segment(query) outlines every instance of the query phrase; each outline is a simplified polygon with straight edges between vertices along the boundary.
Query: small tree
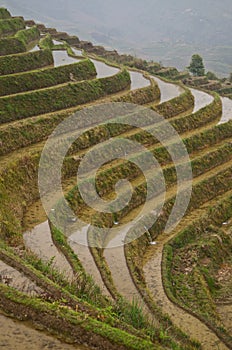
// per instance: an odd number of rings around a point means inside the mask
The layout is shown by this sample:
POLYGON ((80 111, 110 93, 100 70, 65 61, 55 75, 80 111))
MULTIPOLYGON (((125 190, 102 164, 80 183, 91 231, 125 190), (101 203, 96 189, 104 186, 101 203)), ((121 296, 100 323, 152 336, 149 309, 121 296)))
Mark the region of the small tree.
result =
POLYGON ((195 76, 204 76, 205 74, 205 70, 203 60, 201 56, 197 54, 194 54, 192 57, 191 62, 189 66, 190 67, 187 67, 190 72, 195 76))
POLYGON ((216 74, 210 71, 209 71, 206 73, 206 77, 210 80, 219 80, 217 76, 215 75, 216 74))

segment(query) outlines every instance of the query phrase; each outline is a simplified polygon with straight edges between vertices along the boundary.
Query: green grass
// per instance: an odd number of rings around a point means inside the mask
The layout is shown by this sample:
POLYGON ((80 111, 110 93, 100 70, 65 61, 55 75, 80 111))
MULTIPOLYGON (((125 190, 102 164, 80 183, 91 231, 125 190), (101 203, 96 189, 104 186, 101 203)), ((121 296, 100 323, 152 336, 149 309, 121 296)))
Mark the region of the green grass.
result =
POLYGON ((130 74, 125 70, 123 70, 113 76, 104 78, 96 79, 89 81, 76 82, 53 87, 20 94, 12 96, 2 97, 0 99, 0 106, 1 110, 0 115, 0 123, 6 123, 12 121, 26 118, 55 111, 72 107, 93 101, 113 93, 119 92, 129 87, 130 83, 130 74))
POLYGON ((0 37, 11 35, 13 35, 18 32, 17 31, 21 30, 25 28, 25 24, 23 19, 19 17, 17 18, 18 17, 14 18, 0 19, 0 37))
POLYGON ((1 96, 19 93, 53 86, 64 83, 71 82, 70 77, 71 72, 76 81, 87 80, 96 77, 96 71, 94 66, 92 62, 87 59, 82 60, 82 61, 68 65, 57 67, 48 68, 32 71, 26 72, 19 74, 15 74, 0 76, 0 94, 1 96))
POLYGON ((0 75, 4 75, 18 73, 36 69, 46 67, 52 64, 53 64, 53 58, 52 54, 50 50, 41 50, 33 52, 28 52, 19 54, 3 56, 0 56, 0 75))
POLYGON ((11 17, 11 15, 9 11, 5 8, 2 8, 1 6, 0 11, 0 19, 10 19, 11 17))
POLYGON ((40 37, 40 33, 37 27, 35 26, 33 27, 31 27, 31 28, 18 31, 15 35, 15 39, 16 38, 22 42, 25 46, 25 47, 29 47, 28 46, 31 42, 38 41, 40 37))
POLYGON ((189 222, 188 226, 177 234, 164 248, 163 268, 164 284, 169 297, 176 303, 195 314, 212 327, 215 331, 226 343, 231 345, 232 338, 224 327, 216 311, 216 299, 222 287, 218 282, 216 277, 219 270, 223 264, 230 261, 232 247, 231 240, 224 232, 219 229, 223 222, 228 220, 232 215, 232 196, 227 194, 213 206, 202 210, 202 214, 199 218, 189 222), (183 271, 188 267, 188 273, 183 271))

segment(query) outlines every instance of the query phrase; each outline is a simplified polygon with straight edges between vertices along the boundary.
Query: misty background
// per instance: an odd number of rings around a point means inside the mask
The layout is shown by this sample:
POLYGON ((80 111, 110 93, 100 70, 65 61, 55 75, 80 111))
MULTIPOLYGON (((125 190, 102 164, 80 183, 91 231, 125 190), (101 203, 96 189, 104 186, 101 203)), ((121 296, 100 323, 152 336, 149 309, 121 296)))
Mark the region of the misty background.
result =
POLYGON ((70 34, 76 35, 82 40, 87 40, 110 49, 116 49, 121 53, 129 53, 135 56, 160 62, 165 66, 174 66, 182 70, 189 64, 192 54, 198 53, 203 57, 206 69, 216 72, 220 77, 229 75, 232 70, 232 0, 226 0, 217 1, 213 0, 158 0, 54 0, 39 1, 35 0, 0 0, 0 6, 8 8, 13 15, 22 15, 27 19, 32 19, 61 31, 66 31, 70 34))

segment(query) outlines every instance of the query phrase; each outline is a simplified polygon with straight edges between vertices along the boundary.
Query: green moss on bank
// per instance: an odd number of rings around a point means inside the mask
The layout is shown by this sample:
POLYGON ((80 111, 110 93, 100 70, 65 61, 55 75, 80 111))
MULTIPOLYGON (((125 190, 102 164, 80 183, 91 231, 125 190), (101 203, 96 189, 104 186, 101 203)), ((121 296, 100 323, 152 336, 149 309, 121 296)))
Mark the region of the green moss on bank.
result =
POLYGON ((98 99, 110 94, 121 91, 129 87, 130 83, 130 74, 125 70, 123 70, 113 76, 104 78, 97 79, 90 81, 86 81, 74 83, 70 83, 63 86, 59 86, 12 96, 4 97, 0 98, 0 124, 33 116, 47 113, 87 103, 98 99))
POLYGON ((11 15, 9 11, 5 8, 0 8, 0 19, 10 19, 11 17, 11 15))
MULTIPOLYGON (((36 322, 46 327, 55 334, 61 335, 64 340, 68 339, 78 343, 78 339, 82 344, 84 339, 88 345, 100 343, 99 349, 104 349, 104 341, 108 349, 109 345, 111 349, 129 349, 142 350, 155 349, 155 345, 149 340, 139 338, 119 329, 114 328, 87 315, 82 313, 73 311, 68 308, 58 304, 52 304, 35 298, 31 298, 6 286, 0 285, 0 299, 1 307, 6 311, 21 319, 36 322), (95 341, 92 336, 92 335, 95 334, 95 341), (98 340, 96 343, 96 336, 98 340)), ((162 348, 157 345, 156 349, 162 348)))
POLYGON ((28 29, 21 30, 16 33, 15 38, 16 38, 22 42, 25 46, 25 47, 29 47, 28 46, 31 42, 38 41, 40 37, 40 32, 36 26, 34 26, 28 29))
POLYGON ((23 43, 22 41, 15 37, 11 37, 7 38, 4 38, 0 39, 0 56, 15 54, 26 52, 26 47, 23 43))
POLYGON ((221 286, 217 279, 217 276, 221 268, 230 262, 232 248, 231 239, 226 233, 219 229, 222 224, 232 217, 232 198, 231 194, 225 198, 222 198, 218 203, 202 212, 201 217, 192 222, 165 246, 162 265, 165 289, 170 299, 188 311, 196 315, 209 325, 218 334, 221 339, 224 339, 229 347, 232 343, 232 338, 228 333, 221 321, 216 309, 215 299, 221 286))
POLYGON ((23 53, 19 54, 3 56, 0 57, 0 75, 4 75, 18 73, 33 70, 40 68, 46 67, 53 64, 53 57, 51 51, 47 50, 39 50, 39 51, 23 53))
POLYGON ((166 118, 171 118, 187 111, 191 109, 193 109, 194 103, 194 98, 189 89, 185 89, 183 93, 176 97, 157 106, 156 106, 152 108, 166 118))
POLYGON ((0 94, 1 96, 19 93, 53 86, 64 83, 71 82, 70 75, 77 81, 84 80, 88 80, 96 76, 96 71, 93 63, 90 60, 86 59, 79 62, 73 64, 57 67, 41 69, 36 71, 27 72, 19 74, 6 75, 0 77, 0 94))
POLYGON ((15 18, 0 19, 0 37, 2 37, 10 35, 14 35, 16 32, 25 28, 25 23, 22 17, 17 17, 15 18))

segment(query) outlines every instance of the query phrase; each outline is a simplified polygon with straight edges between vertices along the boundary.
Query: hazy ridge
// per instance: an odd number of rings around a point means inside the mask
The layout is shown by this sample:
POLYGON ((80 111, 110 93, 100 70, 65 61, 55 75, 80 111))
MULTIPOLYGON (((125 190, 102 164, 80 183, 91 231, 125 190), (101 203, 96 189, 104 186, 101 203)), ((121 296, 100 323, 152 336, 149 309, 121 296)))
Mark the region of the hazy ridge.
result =
POLYGON ((23 0, 19 2, 15 0, 2 0, 0 5, 9 8, 14 15, 24 13, 26 18, 32 17, 47 24, 80 36, 83 39, 91 40, 96 43, 140 56, 149 59, 160 61, 165 65, 173 65, 180 69, 185 67, 188 63, 192 54, 198 52, 204 57, 207 69, 215 71, 221 75, 228 75, 232 68, 232 0, 217 1, 213 0, 206 0, 202 2, 198 0, 179 0, 174 3, 170 0, 147 0, 141 1, 135 0, 119 1, 109 0, 84 0, 49 0, 45 2, 34 0, 23 0))

